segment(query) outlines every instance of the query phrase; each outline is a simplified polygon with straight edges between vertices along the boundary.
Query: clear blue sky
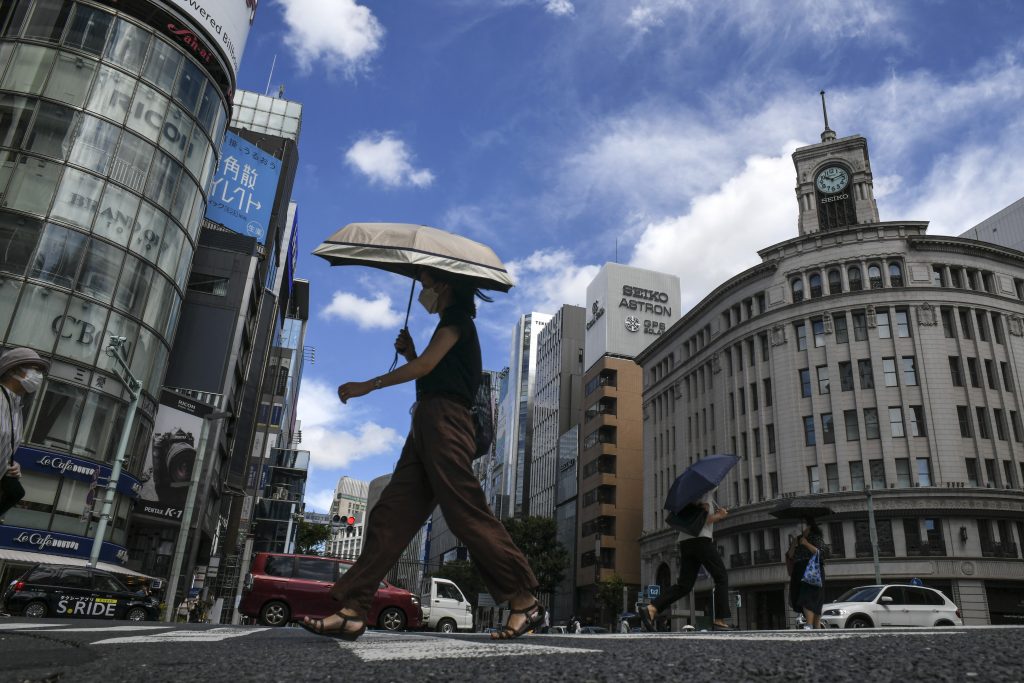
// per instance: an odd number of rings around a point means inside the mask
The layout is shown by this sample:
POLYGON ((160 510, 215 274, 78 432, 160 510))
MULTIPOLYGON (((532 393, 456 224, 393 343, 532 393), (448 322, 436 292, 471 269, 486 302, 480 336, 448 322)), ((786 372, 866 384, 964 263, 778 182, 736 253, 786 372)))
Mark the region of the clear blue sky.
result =
MULTIPOLYGON (((283 83, 286 97, 305 104, 295 199, 300 205, 300 275, 312 282, 308 344, 316 347, 316 365, 307 366, 299 406, 304 442, 314 460, 307 489, 308 508, 323 511, 340 475, 368 480, 392 470, 407 429, 412 387, 386 389, 342 407, 334 393, 339 382, 367 379, 386 371, 408 293, 408 280, 360 268, 331 268, 309 253, 327 236, 350 221, 391 221, 431 224, 486 242, 513 268, 520 286, 480 311, 485 366, 497 370, 507 364, 512 324, 519 313, 584 303, 585 286, 603 262, 617 260, 681 275, 684 311, 725 279, 757 262, 756 250, 796 235, 795 177, 790 156, 796 146, 817 142, 823 125, 818 90, 827 89, 830 125, 840 135, 867 135, 881 220, 929 220, 932 233, 957 234, 1024 195, 1018 169, 1024 154, 1024 3, 1008 0, 986 2, 858 0, 832 4, 814 0, 706 2, 682 0, 262 0, 244 55, 239 87, 263 92, 276 55, 270 93, 283 83)), ((423 349, 433 321, 415 307, 410 329, 423 349)))

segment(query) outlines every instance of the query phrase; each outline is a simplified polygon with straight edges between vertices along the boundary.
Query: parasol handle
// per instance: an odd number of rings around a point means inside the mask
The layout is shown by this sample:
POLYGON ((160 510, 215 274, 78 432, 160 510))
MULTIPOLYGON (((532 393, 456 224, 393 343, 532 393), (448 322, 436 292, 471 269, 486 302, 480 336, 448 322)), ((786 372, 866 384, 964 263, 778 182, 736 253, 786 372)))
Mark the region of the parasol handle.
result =
MULTIPOLYGON (((405 316, 405 321, 402 329, 407 329, 411 309, 411 305, 416 284, 416 279, 413 279, 408 301, 407 306, 407 310, 405 316)), ((389 372, 396 369, 398 362, 398 352, 396 349, 392 363, 389 369, 389 372)))

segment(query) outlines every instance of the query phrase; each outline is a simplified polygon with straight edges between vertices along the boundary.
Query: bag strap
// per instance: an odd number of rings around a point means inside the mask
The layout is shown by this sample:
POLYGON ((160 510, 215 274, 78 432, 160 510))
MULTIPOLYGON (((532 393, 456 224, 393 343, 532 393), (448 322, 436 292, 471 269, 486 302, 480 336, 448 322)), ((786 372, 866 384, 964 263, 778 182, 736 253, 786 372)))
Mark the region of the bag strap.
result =
POLYGON ((14 436, 14 428, 15 430, 13 412, 12 401, 9 395, 9 391, 6 387, 2 387, 5 400, 7 404, 10 422, 10 439, 11 445, 10 464, 14 464, 15 443, 14 436))

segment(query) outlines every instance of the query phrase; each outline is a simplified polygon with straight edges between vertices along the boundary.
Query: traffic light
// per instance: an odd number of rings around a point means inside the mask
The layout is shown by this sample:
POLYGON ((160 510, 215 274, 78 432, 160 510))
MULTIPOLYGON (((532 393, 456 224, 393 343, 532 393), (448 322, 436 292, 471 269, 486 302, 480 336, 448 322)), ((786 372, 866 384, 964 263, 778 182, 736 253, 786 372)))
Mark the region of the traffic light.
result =
POLYGON ((345 519, 346 525, 346 535, 351 536, 355 534, 355 530, 356 518, 350 515, 345 519))

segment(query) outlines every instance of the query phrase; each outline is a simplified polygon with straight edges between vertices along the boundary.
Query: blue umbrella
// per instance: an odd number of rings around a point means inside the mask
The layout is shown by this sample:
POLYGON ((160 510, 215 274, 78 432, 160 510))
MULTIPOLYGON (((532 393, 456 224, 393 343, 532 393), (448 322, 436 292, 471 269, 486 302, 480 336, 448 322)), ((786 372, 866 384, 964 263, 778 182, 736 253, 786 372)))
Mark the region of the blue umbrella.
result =
POLYGON ((739 460, 738 456, 730 454, 715 454, 700 459, 684 471, 674 482, 666 498, 664 509, 677 514, 687 505, 696 501, 709 491, 717 487, 727 474, 736 464, 739 460))

